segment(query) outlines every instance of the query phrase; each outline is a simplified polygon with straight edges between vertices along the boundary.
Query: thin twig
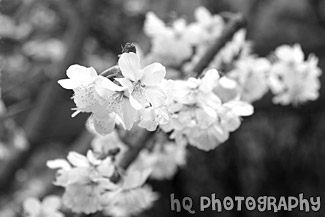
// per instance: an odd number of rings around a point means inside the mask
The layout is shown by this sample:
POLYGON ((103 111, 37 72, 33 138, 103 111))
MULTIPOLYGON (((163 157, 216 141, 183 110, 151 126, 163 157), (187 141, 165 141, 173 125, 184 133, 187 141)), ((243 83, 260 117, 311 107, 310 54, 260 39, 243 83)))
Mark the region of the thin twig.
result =
POLYGON ((7 108, 5 113, 4 115, 0 115, 0 122, 1 122, 14 117, 15 116, 19 114, 27 111, 33 108, 33 106, 28 99, 23 101, 18 103, 11 106, 7 108))
POLYGON ((322 1, 320 0, 311 0, 310 3, 311 9, 313 10, 316 20, 320 26, 324 29, 325 29, 325 17, 323 16, 322 15, 322 7, 321 5, 322 1))

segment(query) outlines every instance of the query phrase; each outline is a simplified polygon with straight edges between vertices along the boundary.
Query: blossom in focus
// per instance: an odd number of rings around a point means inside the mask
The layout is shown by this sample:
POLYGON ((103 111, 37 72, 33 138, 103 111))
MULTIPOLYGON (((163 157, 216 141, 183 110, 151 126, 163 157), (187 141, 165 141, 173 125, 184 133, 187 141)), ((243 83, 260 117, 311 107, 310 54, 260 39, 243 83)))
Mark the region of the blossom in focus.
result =
POLYGON ((308 59, 304 61, 304 55, 301 49, 300 45, 296 45, 292 46, 285 45, 278 47, 275 51, 275 55, 277 59, 272 66, 269 76, 269 85, 270 89, 274 95, 273 99, 273 103, 285 105, 291 104, 295 105, 303 103, 310 100, 316 100, 319 95, 320 84, 319 77, 321 74, 321 69, 317 66, 318 62, 318 58, 313 55, 309 55, 308 59))
POLYGON ((96 109, 99 105, 98 98, 99 97, 96 93, 94 85, 96 80, 101 79, 98 75, 96 71, 91 67, 87 68, 79 65, 72 65, 67 69, 67 73, 68 79, 62 79, 57 82, 65 89, 70 89, 74 91, 74 95, 73 98, 75 103, 77 107, 75 115, 80 112, 91 112, 96 109))
POLYGON ((159 123, 164 123, 168 121, 168 116, 165 111, 164 113, 166 97, 160 85, 166 73, 166 68, 159 63, 153 63, 141 69, 140 60, 138 56, 134 53, 125 53, 121 55, 118 63, 124 78, 120 78, 116 79, 120 84, 128 90, 128 94, 130 105, 134 108, 139 111, 139 117, 140 121, 139 126, 145 128, 149 130, 155 130, 159 123))
POLYGON ((98 75, 96 71, 92 67, 88 68, 78 65, 73 65, 68 68, 67 73, 68 79, 62 79, 57 82, 65 89, 72 89, 74 93, 73 99, 76 105, 76 112, 71 116, 74 116, 80 112, 87 112, 92 113, 89 123, 93 125, 97 131, 102 134, 106 134, 110 132, 114 129, 116 120, 116 114, 109 110, 107 104, 112 103, 105 99, 113 95, 115 90, 123 91, 123 88, 118 86, 114 84, 108 79, 98 75), (104 99, 100 94, 103 93, 104 85, 111 87, 112 90, 109 90, 105 92, 106 95, 104 99))
POLYGON ((165 100, 164 97, 165 97, 163 93, 158 86, 165 76, 166 70, 164 66, 159 63, 154 63, 142 68, 140 64, 140 59, 137 54, 130 52, 132 53, 123 53, 120 57, 118 64, 124 77, 120 79, 116 79, 122 86, 127 88, 129 92, 130 103, 134 108, 138 110, 150 104, 154 106, 159 106, 163 104, 165 100))
POLYGON ((27 198, 23 203, 23 210, 25 214, 24 216, 29 217, 64 217, 63 213, 58 210, 61 208, 61 199, 57 196, 52 195, 44 198, 42 202, 38 199, 33 197, 27 198))
POLYGON ((65 89, 71 89, 75 92, 73 98, 77 107, 76 111, 73 115, 77 114, 80 112, 88 112, 92 114, 87 124, 93 125, 98 133, 105 135, 111 132, 114 128, 116 123, 120 123, 126 129, 131 129, 137 115, 135 110, 131 106, 128 99, 124 95, 126 89, 125 88, 114 83, 107 78, 99 75, 97 73, 93 68, 88 68, 78 65, 73 65, 68 68, 67 73, 68 79, 62 79, 57 82, 65 89))

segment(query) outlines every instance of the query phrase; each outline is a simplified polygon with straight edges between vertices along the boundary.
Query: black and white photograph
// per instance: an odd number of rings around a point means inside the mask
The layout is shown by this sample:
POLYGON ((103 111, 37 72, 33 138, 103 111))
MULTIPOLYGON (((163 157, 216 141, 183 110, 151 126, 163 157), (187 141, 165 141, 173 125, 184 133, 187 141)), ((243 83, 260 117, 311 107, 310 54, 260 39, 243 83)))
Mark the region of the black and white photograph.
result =
POLYGON ((309 217, 325 217, 325 142, 325 80, 323 73, 325 66, 325 0, 0 0, 0 217, 309 217))

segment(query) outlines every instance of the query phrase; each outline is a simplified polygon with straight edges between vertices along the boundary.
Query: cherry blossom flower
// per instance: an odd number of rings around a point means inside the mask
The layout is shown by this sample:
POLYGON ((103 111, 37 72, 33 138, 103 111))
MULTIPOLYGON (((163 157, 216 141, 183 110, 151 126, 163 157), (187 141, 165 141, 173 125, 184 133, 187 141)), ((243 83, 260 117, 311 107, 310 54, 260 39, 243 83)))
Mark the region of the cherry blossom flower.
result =
POLYGON ((149 186, 144 185, 144 184, 151 172, 151 170, 138 171, 136 170, 128 170, 126 176, 125 175, 120 183, 120 187, 115 191, 104 194, 104 200, 107 205, 104 210, 104 214, 115 216, 129 216, 134 215, 139 213, 145 209, 149 208, 157 198, 157 194, 153 192, 149 186))
POLYGON ((169 118, 168 111, 166 107, 162 107, 156 108, 152 107, 149 107, 145 108, 141 115, 140 121, 138 125, 143 128, 147 129, 149 131, 155 131, 158 126, 159 125, 163 125, 168 123, 169 122, 169 118))
POLYGON ((277 103, 284 105, 292 104, 295 105, 311 100, 315 100, 319 97, 320 82, 318 78, 321 74, 321 70, 317 66, 318 62, 318 58, 312 55, 309 56, 307 60, 304 60, 304 55, 299 45, 295 45, 291 47, 287 45, 283 45, 276 49, 275 54, 278 59, 272 66, 269 77, 269 86, 273 94, 275 94, 272 102, 277 103))
POLYGON ((76 104, 78 112, 91 112, 94 106, 96 106, 96 98, 94 95, 94 89, 93 85, 96 79, 100 78, 94 68, 88 68, 78 65, 71 65, 67 70, 67 75, 69 79, 62 79, 57 82, 65 89, 72 89, 74 92, 74 96, 73 98, 76 104))
POLYGON ((163 63, 164 65, 176 67, 180 65, 186 60, 190 58, 193 52, 192 50, 192 46, 190 42, 192 38, 187 26, 185 19, 178 19, 173 22, 171 26, 168 26, 161 20, 152 12, 148 12, 146 16, 144 27, 144 31, 152 40, 152 46, 150 52, 146 58, 163 63))
POLYGON ((177 144, 174 142, 169 142, 162 144, 155 144, 154 149, 150 151, 146 149, 142 150, 137 159, 130 167, 129 170, 140 170, 151 169, 152 171, 150 175, 150 178, 159 180, 168 179, 172 178, 176 173, 179 167, 185 165, 186 161, 186 146, 177 144))
POLYGON ((247 58, 238 60, 235 64, 234 69, 227 73, 227 77, 234 79, 237 83, 240 89, 241 99, 247 102, 253 102, 262 98, 266 93, 269 89, 267 80, 271 65, 270 61, 265 58, 260 58, 251 57, 247 58))
POLYGON ((223 18, 217 14, 213 15, 205 8, 205 7, 201 6, 197 8, 196 7, 194 14, 196 21, 196 22, 190 24, 188 28, 190 30, 188 30, 191 34, 191 39, 189 39, 193 44, 201 46, 205 46, 212 43, 219 38, 224 28, 225 24, 223 18))
POLYGON ((104 209, 101 203, 102 199, 102 194, 107 191, 111 191, 117 188, 115 184, 111 182, 109 178, 115 173, 115 166, 110 158, 108 157, 102 160, 96 158, 92 152, 88 151, 86 156, 84 156, 75 152, 70 152, 68 156, 68 161, 61 159, 50 161, 47 162, 47 166, 53 169, 59 169, 57 180, 54 184, 65 188, 65 191, 63 195, 63 204, 74 212, 89 214, 104 209))
POLYGON ((59 211, 59 210, 61 206, 61 199, 57 196, 52 195, 45 197, 41 203, 37 198, 31 197, 26 199, 23 203, 23 209, 26 217, 64 217, 63 213, 59 211))
POLYGON ((154 63, 149 65, 144 68, 141 68, 140 63, 140 58, 134 53, 123 53, 120 57, 118 64, 125 79, 117 79, 124 87, 128 88, 130 94, 129 97, 131 105, 136 109, 141 109, 144 105, 145 107, 148 102, 155 106, 160 106, 164 101, 164 96, 162 91, 160 91, 159 84, 165 76, 166 70, 164 66, 159 63, 154 63))
POLYGON ((77 65, 72 65, 67 71, 67 75, 70 79, 65 79, 59 80, 59 84, 64 88, 69 89, 73 89, 74 93, 73 99, 77 107, 74 115, 80 112, 89 112, 93 115, 89 118, 88 124, 93 125, 97 132, 103 135, 110 133, 114 128, 116 123, 120 123, 127 130, 131 129, 137 117, 137 112, 130 104, 129 98, 125 96, 126 88, 118 85, 106 78, 101 76, 98 76, 96 72, 93 68, 88 68, 77 65))

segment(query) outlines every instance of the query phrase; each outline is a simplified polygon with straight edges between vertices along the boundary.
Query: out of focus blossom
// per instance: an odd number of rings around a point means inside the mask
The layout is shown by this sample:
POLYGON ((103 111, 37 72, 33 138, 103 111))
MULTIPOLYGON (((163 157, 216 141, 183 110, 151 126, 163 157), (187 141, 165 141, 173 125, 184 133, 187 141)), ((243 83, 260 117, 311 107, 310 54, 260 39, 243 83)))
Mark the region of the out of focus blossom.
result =
POLYGON ((62 199, 57 196, 48 196, 44 198, 42 202, 38 199, 33 197, 31 197, 25 200, 23 204, 23 209, 26 217, 64 217, 63 213, 59 211, 59 210, 61 206, 61 200, 62 199))
POLYGON ((154 201, 157 201, 158 195, 152 191, 150 187, 144 184, 151 172, 151 169, 142 171, 136 170, 128 170, 126 175, 123 177, 122 181, 117 190, 111 193, 104 194, 104 204, 106 204, 104 211, 105 214, 114 216, 115 217, 124 217, 136 215, 142 211, 151 207, 154 201))
POLYGON ((194 14, 196 21, 190 24, 189 25, 189 30, 188 30, 191 35, 189 40, 193 45, 202 46, 208 46, 215 42, 220 36, 224 28, 225 24, 225 23, 222 17, 217 14, 213 15, 205 8, 205 7, 201 6, 195 10, 194 14))
POLYGON ((64 54, 65 50, 65 46, 60 40, 54 39, 47 39, 49 40, 41 41, 30 41, 24 44, 23 49, 23 51, 26 55, 41 61, 42 60, 47 60, 56 61, 62 58, 64 54))
POLYGON ((53 31, 58 24, 60 19, 57 13, 53 10, 48 7, 45 7, 45 6, 41 4, 37 4, 31 11, 30 21, 33 25, 35 29, 36 28, 40 29, 40 28, 53 31))
POLYGON ((7 16, 2 14, 0 14, 0 27, 1 25, 0 32, 0 37, 7 37, 15 39, 21 39, 26 37, 31 31, 32 30, 30 25, 26 23, 17 24, 14 20, 7 16))
POLYGON ((74 152, 69 153, 68 157, 68 161, 61 159, 53 160, 47 162, 48 167, 52 169, 59 169, 57 178, 54 184, 65 188, 65 192, 63 196, 63 204, 74 212, 90 214, 103 209, 101 202, 101 196, 105 191, 115 189, 115 185, 109 179, 113 174, 115 170, 115 167, 110 157, 108 157, 102 160, 96 158, 91 151, 88 151, 87 156, 82 155, 74 152))
POLYGON ((119 154, 115 157, 117 157, 116 160, 118 162, 119 160, 124 154, 128 149, 128 148, 120 139, 116 130, 112 131, 110 134, 103 136, 99 134, 94 130, 96 134, 91 143, 91 146, 95 154, 99 156, 107 156, 110 154, 111 150, 119 150, 119 154))
POLYGON ((124 1, 124 6, 126 11, 131 15, 135 15, 143 13, 148 10, 148 9, 150 5, 150 1, 148 0, 126 0, 128 1, 124 1))
POLYGON ((152 12, 148 12, 146 16, 144 27, 144 33, 151 38, 152 46, 151 50, 146 58, 151 59, 146 61, 152 62, 156 61, 160 62, 165 65, 170 66, 176 67, 180 66, 183 62, 191 57, 192 53, 192 47, 190 41, 191 35, 188 31, 187 24, 184 19, 178 19, 173 22, 171 26, 168 26, 161 20, 152 12))
POLYGON ((227 73, 227 77, 234 79, 238 84, 240 91, 241 99, 247 102, 253 102, 262 98, 266 93, 269 89, 267 79, 268 81, 268 76, 271 66, 270 61, 265 58, 256 58, 252 56, 251 57, 238 60, 235 64, 234 69, 227 73))
POLYGON ((168 142, 163 144, 155 144, 154 150, 150 151, 146 149, 142 150, 137 159, 131 166, 129 169, 130 170, 142 169, 141 170, 147 169, 151 169, 152 171, 149 178, 160 180, 165 179, 171 179, 176 173, 179 167, 185 165, 186 161, 186 146, 177 144, 173 142, 168 142))
POLYGON ((275 55, 277 59, 272 66, 269 77, 269 85, 271 90, 274 95, 273 102, 277 104, 287 105, 290 104, 297 105, 311 100, 316 100, 319 95, 320 84, 319 77, 321 74, 321 69, 317 66, 318 62, 318 58, 311 54, 305 61, 303 52, 299 45, 290 46, 286 45, 278 47, 275 51, 275 55))

